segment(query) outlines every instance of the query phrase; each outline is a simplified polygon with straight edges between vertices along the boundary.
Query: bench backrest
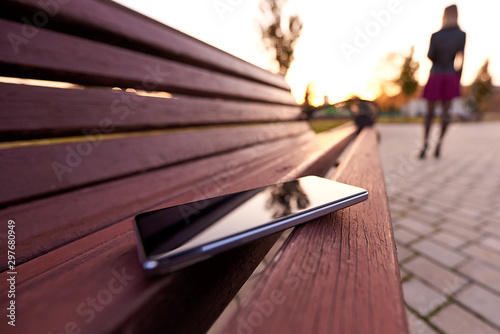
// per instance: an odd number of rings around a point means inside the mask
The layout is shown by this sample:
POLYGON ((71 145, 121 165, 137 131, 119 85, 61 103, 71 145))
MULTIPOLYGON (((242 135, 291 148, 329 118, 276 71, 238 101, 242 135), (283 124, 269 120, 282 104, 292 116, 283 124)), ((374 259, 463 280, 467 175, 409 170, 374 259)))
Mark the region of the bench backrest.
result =
POLYGON ((275 75, 110 1, 53 1, 51 7, 40 1, 2 1, 0 10, 0 76, 27 79, 18 84, 15 79, 4 79, 0 86, 0 145, 1 173, 0 206, 4 207, 2 218, 14 215, 29 222, 20 227, 19 254, 18 261, 22 262, 177 196, 217 173, 221 179, 239 164, 252 163, 251 155, 228 161, 216 161, 207 168, 207 160, 187 171, 180 164, 265 143, 278 142, 265 150, 280 152, 279 139, 294 137, 299 143, 312 135, 308 124, 298 120, 301 112, 282 76, 275 75))

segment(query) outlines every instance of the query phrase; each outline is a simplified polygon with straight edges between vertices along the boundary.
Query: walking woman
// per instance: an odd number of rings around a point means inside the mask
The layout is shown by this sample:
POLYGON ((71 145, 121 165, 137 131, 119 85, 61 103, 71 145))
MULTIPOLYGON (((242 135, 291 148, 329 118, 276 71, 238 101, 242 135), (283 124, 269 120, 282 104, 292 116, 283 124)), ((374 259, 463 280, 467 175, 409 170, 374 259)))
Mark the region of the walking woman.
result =
POLYGON ((460 80, 462 72, 466 34, 458 27, 458 12, 456 4, 445 8, 443 19, 443 24, 442 29, 432 35, 429 48, 428 57, 433 63, 428 81, 424 90, 423 96, 427 101, 427 113, 424 124, 425 128, 424 140, 424 144, 420 154, 421 159, 425 158, 428 142, 429 133, 433 118, 436 102, 440 101, 442 105, 442 124, 440 136, 434 152, 435 158, 439 157, 442 142, 447 128, 450 121, 449 110, 452 99, 460 96, 460 80))

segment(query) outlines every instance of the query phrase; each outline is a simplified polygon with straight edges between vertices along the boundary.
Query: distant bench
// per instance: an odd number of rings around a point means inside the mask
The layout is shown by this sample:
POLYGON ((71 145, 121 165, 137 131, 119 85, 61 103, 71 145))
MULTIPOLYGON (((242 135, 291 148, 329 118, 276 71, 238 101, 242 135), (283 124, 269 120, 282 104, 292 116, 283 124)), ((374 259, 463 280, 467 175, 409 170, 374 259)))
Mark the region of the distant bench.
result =
MULTIPOLYGON (((0 76, 71 83, 68 88, 42 87, 37 80, 26 84, 0 83, 0 175, 1 269, 7 270, 7 221, 15 221, 16 249, 16 330, 20 333, 146 333, 150 332, 203 333, 211 326, 279 237, 275 234, 153 281, 146 279, 138 261, 131 221, 139 212, 292 179, 309 174, 324 175, 354 138, 357 129, 351 124, 317 135, 310 129, 283 78, 265 71, 206 44, 112 2, 101 0, 45 1, 25 0, 0 2, 0 76)), ((287 333, 407 333, 407 327, 398 266, 375 130, 367 127, 359 135, 333 178, 370 190, 370 200, 296 228, 248 296, 249 300, 229 321, 224 332, 287 333)), ((1 305, 8 305, 6 272, 2 275, 1 305)))

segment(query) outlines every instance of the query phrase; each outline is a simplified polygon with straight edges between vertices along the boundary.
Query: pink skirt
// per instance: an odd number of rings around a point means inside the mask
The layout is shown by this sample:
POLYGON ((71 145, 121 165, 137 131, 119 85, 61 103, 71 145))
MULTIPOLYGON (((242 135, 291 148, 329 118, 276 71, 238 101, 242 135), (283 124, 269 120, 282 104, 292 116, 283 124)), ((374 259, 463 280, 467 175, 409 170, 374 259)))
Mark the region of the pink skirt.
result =
POLYGON ((458 74, 454 73, 447 73, 443 74, 431 74, 427 83, 424 90, 423 97, 428 100, 435 101, 450 100, 457 97, 461 97, 460 90, 460 78, 458 74))

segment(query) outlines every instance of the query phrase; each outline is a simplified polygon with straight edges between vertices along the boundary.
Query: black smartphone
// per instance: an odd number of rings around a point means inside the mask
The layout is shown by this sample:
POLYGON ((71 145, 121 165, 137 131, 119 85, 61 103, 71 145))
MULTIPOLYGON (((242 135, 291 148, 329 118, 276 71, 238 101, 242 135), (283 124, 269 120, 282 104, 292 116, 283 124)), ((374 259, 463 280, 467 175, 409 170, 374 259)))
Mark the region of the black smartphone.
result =
POLYGON ((202 260, 224 251, 277 232, 368 199, 368 192, 364 189, 352 186, 315 176, 307 176, 296 180, 258 188, 139 214, 134 218, 134 227, 137 235, 139 257, 143 267, 149 274, 158 274, 170 272, 202 260))

